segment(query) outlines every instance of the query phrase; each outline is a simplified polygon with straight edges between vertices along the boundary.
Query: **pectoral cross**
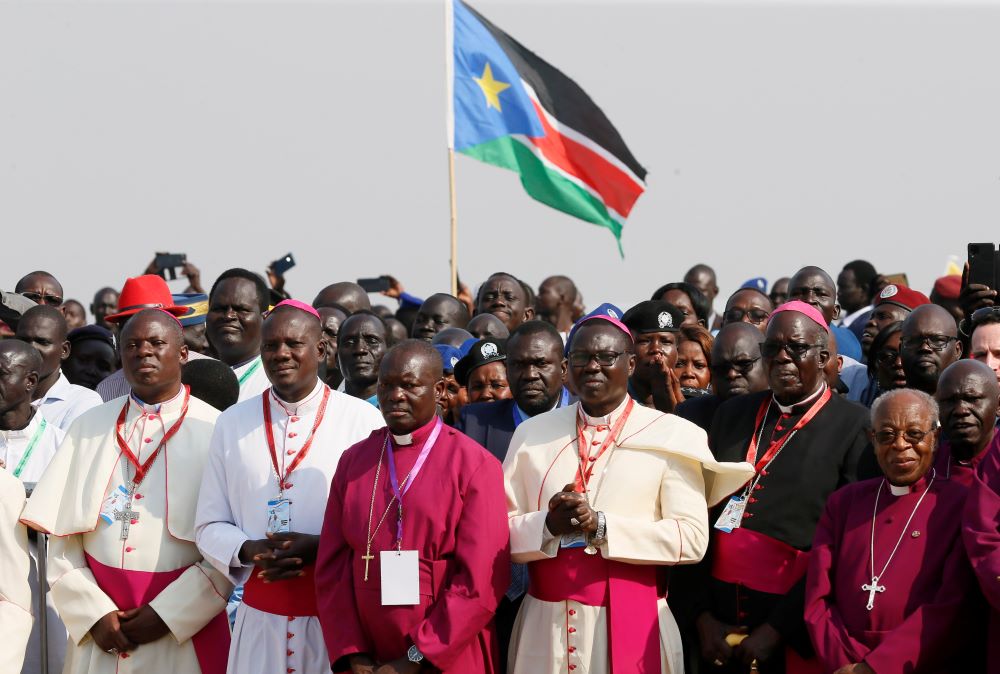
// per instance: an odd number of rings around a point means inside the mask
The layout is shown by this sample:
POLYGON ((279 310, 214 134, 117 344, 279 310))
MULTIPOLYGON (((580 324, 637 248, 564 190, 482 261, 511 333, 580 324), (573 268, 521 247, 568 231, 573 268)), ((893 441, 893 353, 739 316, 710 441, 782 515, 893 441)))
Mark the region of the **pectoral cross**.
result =
POLYGON ((374 556, 370 554, 370 546, 366 553, 366 554, 361 557, 365 562, 364 581, 368 581, 369 562, 374 559, 374 556))
POLYGON ((122 527, 120 540, 124 541, 128 539, 131 523, 139 518, 139 513, 132 510, 132 499, 135 492, 135 486, 134 484, 129 487, 127 500, 122 509, 114 511, 114 518, 121 522, 122 527))
POLYGON ((863 591, 867 591, 869 595, 868 601, 866 607, 870 612, 874 606, 874 602, 875 594, 884 592, 886 588, 884 585, 878 585, 878 577, 873 577, 871 584, 864 584, 860 587, 863 591))

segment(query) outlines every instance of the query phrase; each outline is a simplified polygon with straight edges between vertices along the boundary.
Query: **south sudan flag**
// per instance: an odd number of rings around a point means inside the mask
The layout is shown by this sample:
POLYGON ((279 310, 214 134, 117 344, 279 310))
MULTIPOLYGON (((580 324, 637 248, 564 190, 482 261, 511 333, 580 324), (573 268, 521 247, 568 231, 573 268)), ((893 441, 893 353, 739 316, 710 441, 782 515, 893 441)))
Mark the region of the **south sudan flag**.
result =
POLYGON ((454 110, 454 149, 481 161, 518 172, 530 197, 578 218, 611 229, 620 247, 623 223, 645 187, 646 172, 630 152, 617 130, 580 86, 498 28, 461 0, 453 0, 454 110))

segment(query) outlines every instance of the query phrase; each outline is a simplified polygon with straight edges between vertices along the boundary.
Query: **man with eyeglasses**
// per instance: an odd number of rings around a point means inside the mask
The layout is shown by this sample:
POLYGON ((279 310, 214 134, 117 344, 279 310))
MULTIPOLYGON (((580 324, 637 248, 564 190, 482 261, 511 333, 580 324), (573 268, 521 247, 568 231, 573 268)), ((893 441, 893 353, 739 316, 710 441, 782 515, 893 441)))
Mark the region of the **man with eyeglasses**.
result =
POLYGON ((678 358, 677 345, 681 325, 685 318, 680 309, 665 301, 649 300, 639 303, 625 312, 622 321, 630 330, 635 340, 636 367, 629 381, 629 395, 640 404, 670 413, 685 399, 674 368, 678 358))
POLYGON ((513 561, 528 564, 531 583, 514 628, 508 671, 514 674, 553 674, 574 671, 604 674, 611 672, 681 672, 683 667, 678 628, 663 597, 664 566, 697 562, 705 552, 708 538, 707 503, 717 502, 745 482, 753 472, 748 464, 718 464, 709 452, 704 432, 685 420, 637 404, 628 394, 628 380, 635 367, 633 336, 615 306, 606 303, 578 322, 569 335, 570 378, 580 398, 579 402, 524 421, 515 432, 504 464, 513 561))
POLYGON ((769 388, 760 353, 760 331, 751 323, 737 322, 724 325, 716 337, 713 345, 711 363, 713 394, 683 401, 677 408, 675 413, 709 432, 717 409, 724 402, 737 396, 763 391, 769 388))
POLYGON ((793 300, 774 310, 760 351, 770 390, 736 396, 718 407, 709 437, 714 455, 721 461, 746 461, 754 465, 757 474, 722 507, 711 512, 713 546, 709 555, 699 565, 676 573, 671 592, 688 606, 698 631, 703 662, 701 672, 744 672, 755 662, 762 674, 777 673, 794 670, 813 654, 802 619, 806 563, 816 524, 829 493, 856 479, 857 462, 868 446, 868 410, 829 391, 823 371, 830 358, 828 328, 823 314, 809 304, 793 300))
POLYGON ((961 539, 962 512, 968 493, 966 485, 946 480, 933 468, 939 427, 937 403, 925 393, 912 389, 900 389, 888 392, 875 401, 871 411, 873 444, 883 476, 848 485, 831 495, 818 525, 809 560, 806 588, 805 620, 824 671, 836 674, 860 674, 916 672, 983 672, 983 637, 979 615, 980 600, 961 539))
POLYGON ((903 322, 900 346, 900 354, 908 385, 931 395, 935 393, 939 378, 944 369, 961 358, 963 347, 958 338, 957 326, 951 315, 939 305, 929 304, 915 308, 903 322))
POLYGON ((727 301, 722 320, 722 326, 734 323, 743 322, 754 326, 762 333, 766 332, 767 325, 769 317, 774 307, 769 297, 755 287, 744 287, 733 293, 727 301))
POLYGON ((51 274, 45 271, 34 271, 21 278, 15 286, 15 292, 33 301, 37 304, 43 304, 58 307, 63 303, 64 296, 62 287, 58 280, 51 274))

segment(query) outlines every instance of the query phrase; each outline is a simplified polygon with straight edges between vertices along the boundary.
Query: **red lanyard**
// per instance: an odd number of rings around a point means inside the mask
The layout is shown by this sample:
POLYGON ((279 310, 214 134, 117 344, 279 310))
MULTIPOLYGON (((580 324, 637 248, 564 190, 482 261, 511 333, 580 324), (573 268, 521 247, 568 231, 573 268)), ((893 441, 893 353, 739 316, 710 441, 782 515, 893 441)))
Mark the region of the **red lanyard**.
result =
POLYGON ((612 446, 627 420, 636 402, 630 397, 625 409, 598 450, 596 456, 591 456, 589 450, 590 445, 586 440, 583 433, 584 425, 578 422, 577 426, 578 438, 578 450, 580 461, 575 480, 575 491, 583 494, 592 475, 596 463, 608 448, 612 446))
POLYGON ((288 478, 306 457, 314 439, 315 434, 325 415, 328 400, 330 396, 330 388, 324 385, 324 392, 314 424, 306 441, 298 454, 282 476, 279 468, 269 405, 270 389, 266 390, 262 397, 265 432, 273 468, 278 479, 280 489, 286 488, 288 478))
POLYGON ((791 438, 795 434, 815 417, 818 412, 822 409, 832 396, 831 391, 828 387, 790 431, 777 440, 773 440, 762 458, 756 462, 758 442, 761 436, 768 411, 771 404, 771 398, 763 401, 756 417, 755 426, 746 457, 746 462, 755 464, 755 468, 758 473, 766 466, 791 438))
POLYGON ((160 451, 173 436, 177 433, 187 414, 190 397, 190 388, 184 384, 184 400, 179 418, 164 434, 157 446, 147 460, 142 465, 125 440, 122 433, 131 399, 126 402, 121 411, 116 424, 116 438, 118 446, 129 462, 135 469, 135 476, 132 481, 134 485, 139 485, 157 457, 160 451))

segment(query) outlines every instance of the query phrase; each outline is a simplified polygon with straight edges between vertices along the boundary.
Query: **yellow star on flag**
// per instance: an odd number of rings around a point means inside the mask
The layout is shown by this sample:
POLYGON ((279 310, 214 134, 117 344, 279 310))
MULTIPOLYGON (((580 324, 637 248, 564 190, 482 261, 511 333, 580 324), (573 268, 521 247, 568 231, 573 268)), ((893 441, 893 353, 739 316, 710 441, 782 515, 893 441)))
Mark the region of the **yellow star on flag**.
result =
POLYGON ((499 94, 512 86, 508 83, 502 82, 494 79, 490 64, 487 61, 481 78, 473 78, 481 89, 486 99, 487 107, 492 107, 501 112, 501 108, 499 94))

